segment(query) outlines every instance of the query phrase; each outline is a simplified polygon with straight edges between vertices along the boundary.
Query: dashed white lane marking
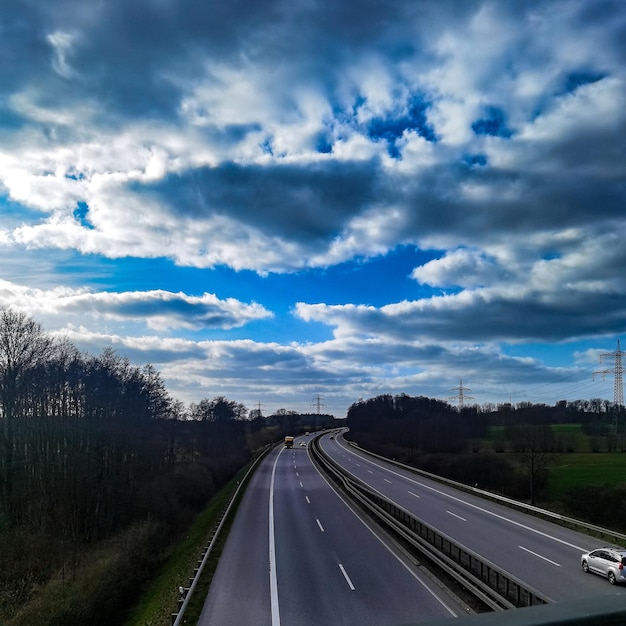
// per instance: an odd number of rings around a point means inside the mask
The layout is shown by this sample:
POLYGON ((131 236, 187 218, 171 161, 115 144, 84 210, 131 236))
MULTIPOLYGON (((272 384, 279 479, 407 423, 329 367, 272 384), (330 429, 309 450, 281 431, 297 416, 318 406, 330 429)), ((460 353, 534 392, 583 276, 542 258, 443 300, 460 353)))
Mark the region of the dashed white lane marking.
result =
POLYGON ((305 498, 308 504, 311 504, 310 500, 308 496, 305 496, 305 498))
POLYGON ((452 516, 457 518, 465 522, 468 520, 448 510, 445 511, 452 516))
POLYGON ((417 494, 416 494, 409 490, 408 493, 413 496, 417 498, 420 498, 421 496, 417 494))
POLYGON ((558 567, 562 566, 558 563, 547 558, 520 545, 518 547, 523 550, 529 553, 550 563, 558 567))
POLYGON ((324 529, 319 519, 316 518, 316 521, 322 533, 323 531, 324 533, 324 529))
POLYGON ((388 468, 368 459, 368 462, 378 468, 403 479, 407 481, 436 493, 486 514, 544 537, 582 552, 586 552, 587 548, 582 547, 522 523, 490 510, 484 508, 438 489, 388 468))
POLYGON ((348 584, 351 590, 354 592, 355 588, 351 580, 342 564, 338 564, 340 569, 348 584))

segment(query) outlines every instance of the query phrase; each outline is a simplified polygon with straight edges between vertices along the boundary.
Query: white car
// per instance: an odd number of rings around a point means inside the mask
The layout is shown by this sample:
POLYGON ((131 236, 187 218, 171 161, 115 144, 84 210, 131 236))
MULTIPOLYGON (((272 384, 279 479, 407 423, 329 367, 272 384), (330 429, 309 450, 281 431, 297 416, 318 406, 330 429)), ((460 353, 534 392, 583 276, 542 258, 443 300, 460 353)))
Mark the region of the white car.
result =
POLYGON ((584 572, 590 572, 598 574, 607 578, 610 584, 622 583, 626 583, 626 550, 606 547, 591 551, 582 555, 581 560, 581 565, 584 572))
POLYGON ((299 443, 300 447, 306 447, 307 443, 306 445, 306 442, 303 441, 299 443))

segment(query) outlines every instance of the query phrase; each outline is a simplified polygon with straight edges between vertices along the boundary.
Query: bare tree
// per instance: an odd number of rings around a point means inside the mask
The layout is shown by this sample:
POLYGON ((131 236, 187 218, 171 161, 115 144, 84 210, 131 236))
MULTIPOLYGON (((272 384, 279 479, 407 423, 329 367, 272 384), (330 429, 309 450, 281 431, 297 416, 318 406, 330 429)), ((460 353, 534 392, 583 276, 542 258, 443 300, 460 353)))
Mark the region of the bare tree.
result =
POLYGON ((15 421, 19 416, 20 400, 28 386, 29 376, 45 358, 52 341, 43 331, 41 326, 23 313, 10 309, 1 309, 0 314, 0 408, 2 420, 2 433, 0 463, 2 482, 0 494, 5 507, 11 508, 12 503, 15 445, 14 441, 15 421))
POLYGON ((510 432, 514 449, 519 453, 521 462, 525 469, 529 482, 530 503, 535 505, 537 480, 556 460, 558 455, 554 451, 554 436, 550 424, 538 423, 531 424, 519 424, 512 426, 510 432))

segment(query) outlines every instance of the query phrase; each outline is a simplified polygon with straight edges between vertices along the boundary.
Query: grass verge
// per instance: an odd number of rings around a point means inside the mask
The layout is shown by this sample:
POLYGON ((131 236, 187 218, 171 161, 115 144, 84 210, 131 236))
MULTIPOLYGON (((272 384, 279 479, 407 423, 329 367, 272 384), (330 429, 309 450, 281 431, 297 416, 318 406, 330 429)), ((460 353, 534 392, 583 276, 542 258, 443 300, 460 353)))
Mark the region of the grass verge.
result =
MULTIPOLYGON (((252 464, 252 462, 242 468, 233 479, 218 492, 203 512, 199 514, 189 530, 184 540, 179 543, 153 582, 149 584, 138 603, 127 616, 124 626, 171 626, 171 615, 176 609, 179 596, 179 586, 188 586, 188 580, 197 564, 202 551, 206 547, 211 533, 217 526, 239 484, 252 464)), ((203 606, 214 571, 240 500, 245 490, 244 484, 216 542, 185 614, 185 620, 188 625, 196 623, 203 606)))

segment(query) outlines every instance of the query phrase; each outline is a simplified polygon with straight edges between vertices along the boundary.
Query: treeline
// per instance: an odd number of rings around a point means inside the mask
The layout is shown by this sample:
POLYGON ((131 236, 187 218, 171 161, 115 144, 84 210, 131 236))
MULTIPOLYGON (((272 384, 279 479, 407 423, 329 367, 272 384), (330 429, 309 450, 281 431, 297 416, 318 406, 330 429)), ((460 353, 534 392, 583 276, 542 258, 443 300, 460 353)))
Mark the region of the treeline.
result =
POLYGON ((273 423, 259 415, 249 420, 245 406, 221 397, 186 406, 170 397, 158 372, 150 365, 137 368, 108 348, 99 357, 80 353, 70 341, 53 339, 39 324, 22 313, 0 309, 0 546, 0 623, 14 615, 17 623, 29 623, 18 609, 49 581, 80 585, 86 555, 96 550, 102 570, 97 577, 110 586, 80 592, 82 606, 72 606, 65 591, 58 592, 67 605, 61 612, 65 617, 43 616, 44 624, 78 623, 109 624, 117 621, 141 583, 152 575, 169 546, 211 496, 249 460, 254 449, 284 436, 282 425, 296 426, 296 416, 278 415, 273 423))
POLYGON ((350 407, 347 414, 347 425, 350 429, 350 435, 357 440, 390 446, 403 451, 403 455, 410 455, 420 452, 433 453, 437 452, 456 453, 464 451, 469 440, 485 436, 489 423, 485 414, 480 413, 476 407, 466 407, 460 411, 446 402, 421 396, 413 397, 405 394, 394 396, 388 394, 357 402, 350 407))
POLYGON ((455 407, 443 401, 422 396, 415 397, 404 394, 394 396, 387 394, 354 403, 348 410, 347 423, 354 438, 394 447, 404 455, 416 453, 459 453, 477 450, 481 440, 491 436, 501 452, 521 451, 528 445, 528 427, 532 426, 536 431, 535 444, 545 452, 567 452, 567 438, 556 436, 547 426, 558 424, 580 424, 582 433, 590 437, 597 437, 598 441, 593 441, 594 451, 626 449, 626 438, 615 435, 615 422, 624 420, 623 407, 618 413, 610 401, 598 399, 557 402, 554 406, 524 402, 515 405, 511 404, 455 407), (497 437, 490 431, 498 429, 497 437))
MULTIPOLYGON (((404 395, 384 395, 355 403, 348 410, 347 421, 350 431, 348 436, 360 445, 384 455, 436 474, 470 485, 475 485, 518 499, 528 500, 533 503, 546 495, 550 468, 558 455, 576 451, 576 440, 571 434, 558 432, 557 424, 580 424, 580 432, 587 437, 590 451, 626 451, 626 438, 615 434, 615 424, 624 421, 623 411, 604 400, 560 401, 553 406, 529 403, 477 406, 467 406, 459 409, 441 400, 404 395)), ((614 487, 607 487, 602 490, 575 490, 563 495, 558 505, 566 507, 572 515, 580 515, 583 502, 586 519, 599 523, 593 508, 601 508, 598 501, 609 503, 616 499, 614 487)), ((623 518, 613 522, 623 528, 623 518)))

